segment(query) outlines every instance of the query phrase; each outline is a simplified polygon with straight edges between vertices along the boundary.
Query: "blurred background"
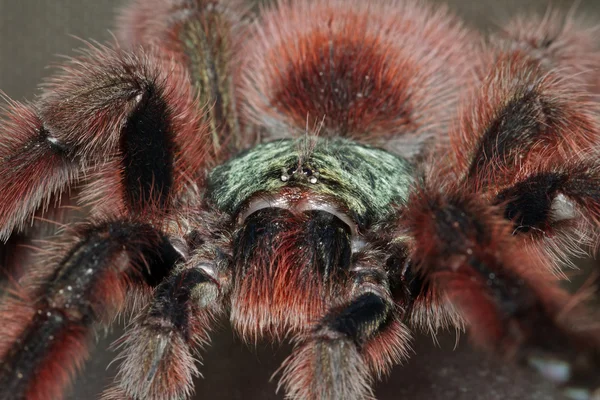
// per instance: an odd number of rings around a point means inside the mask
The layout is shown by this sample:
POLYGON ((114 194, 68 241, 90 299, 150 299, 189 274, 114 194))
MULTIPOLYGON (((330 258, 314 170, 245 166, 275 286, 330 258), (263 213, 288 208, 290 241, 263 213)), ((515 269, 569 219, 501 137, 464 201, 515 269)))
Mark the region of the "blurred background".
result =
MULTIPOLYGON (((110 40, 116 12, 126 0, 0 0, 0 89, 15 100, 33 99, 37 84, 52 71, 46 66, 60 62, 60 55, 74 55, 73 49, 82 46, 79 39, 110 40)), ((487 399, 563 399, 550 385, 528 370, 519 369, 472 350, 464 336, 455 349, 456 339, 454 333, 440 336, 437 347, 429 337, 417 337, 414 347, 415 353, 405 366, 396 367, 390 377, 376 387, 376 394, 380 400, 403 399, 459 400, 487 399)), ((276 380, 268 381, 289 352, 289 348, 266 344, 255 347, 242 344, 225 325, 213 334, 214 345, 206 352, 201 370, 205 378, 196 382, 197 399, 283 399, 282 394, 275 394, 276 380)), ((544 13, 551 3, 541 0, 453 0, 440 2, 446 3, 470 25, 485 31, 491 31, 512 15, 526 11, 544 13)), ((116 354, 107 347, 120 336, 118 327, 106 337, 101 336, 84 373, 78 379, 69 399, 95 399, 114 375, 114 367, 106 368, 116 354)), ((600 24, 600 0, 583 0, 576 2, 579 13, 600 24)), ((573 1, 553 0, 552 7, 567 10, 575 5, 573 1)))

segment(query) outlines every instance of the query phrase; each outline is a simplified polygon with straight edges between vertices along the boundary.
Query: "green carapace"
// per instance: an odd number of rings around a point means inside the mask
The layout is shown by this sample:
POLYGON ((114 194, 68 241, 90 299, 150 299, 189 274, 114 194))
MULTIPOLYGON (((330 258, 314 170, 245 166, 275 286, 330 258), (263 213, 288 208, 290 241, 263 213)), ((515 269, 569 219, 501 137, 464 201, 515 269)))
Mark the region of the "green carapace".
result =
POLYGON ((383 150, 342 138, 305 137, 298 139, 286 139, 260 144, 238 155, 226 163, 215 168, 209 175, 209 199, 222 211, 232 214, 237 213, 246 200, 256 193, 275 194, 287 186, 302 186, 317 194, 331 196, 347 207, 351 215, 359 225, 365 226, 383 219, 392 211, 394 204, 405 203, 412 181, 411 166, 407 160, 383 150))

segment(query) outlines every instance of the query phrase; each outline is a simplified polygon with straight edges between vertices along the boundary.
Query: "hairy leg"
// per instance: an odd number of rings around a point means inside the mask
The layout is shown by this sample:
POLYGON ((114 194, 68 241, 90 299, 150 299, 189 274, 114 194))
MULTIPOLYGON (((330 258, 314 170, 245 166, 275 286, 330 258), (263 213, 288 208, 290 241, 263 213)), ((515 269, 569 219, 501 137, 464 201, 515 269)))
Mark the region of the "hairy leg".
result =
POLYGON ((193 393, 192 377, 200 375, 196 363, 198 349, 208 344, 210 331, 216 319, 225 312, 224 304, 228 296, 230 281, 228 269, 228 260, 223 256, 224 252, 211 245, 204 245, 201 249, 196 249, 190 259, 157 287, 152 301, 146 309, 137 316, 121 341, 122 353, 120 357, 123 361, 120 367, 115 386, 106 391, 103 398, 112 400, 123 399, 188 399, 193 393))
POLYGON ((0 204, 0 239, 7 239, 14 229, 20 230, 39 207, 46 208, 53 195, 57 197, 77 181, 82 181, 86 187, 82 196, 83 204, 95 206, 100 214, 140 213, 159 218, 172 203, 175 195, 207 159, 206 140, 200 121, 201 109, 194 100, 186 71, 174 62, 158 58, 156 49, 132 52, 104 47, 88 47, 80 56, 69 61, 46 84, 39 100, 30 106, 9 101, 0 133, 0 190, 2 197, 0 204))
POLYGON ((598 50, 593 37, 594 31, 583 29, 569 19, 562 25, 553 17, 536 26, 524 20, 492 39, 481 74, 481 85, 475 88, 451 134, 453 149, 439 156, 444 161, 434 163, 422 186, 416 190, 403 213, 401 231, 406 228, 415 241, 411 255, 418 277, 428 285, 429 297, 420 300, 434 304, 448 302, 459 311, 477 344, 536 366, 545 375, 569 387, 579 387, 587 395, 600 385, 597 376, 600 365, 600 331, 593 308, 586 307, 589 291, 571 295, 560 288, 563 261, 575 252, 582 252, 582 246, 593 244, 598 223, 599 183, 598 166, 594 153, 598 143, 597 103, 591 94, 597 89, 597 74, 590 66, 598 61, 598 50))
MULTIPOLYGON (((49 267, 45 264, 35 266, 24 281, 3 297, 0 307, 0 314, 3 324, 0 342, 0 383, 2 399, 17 398, 36 399, 59 398, 70 380, 86 357, 86 349, 96 322, 109 323, 132 299, 127 293, 158 283, 170 270, 178 256, 166 239, 151 226, 127 221, 116 221, 94 225, 80 231, 75 241, 60 251, 61 256, 49 267)), ((57 249, 47 249, 47 253, 57 249)))
POLYGON ((434 186, 414 195, 408 205, 406 226, 415 239, 411 256, 417 272, 430 286, 433 293, 456 307, 467 324, 472 340, 480 346, 526 363, 538 366, 546 376, 568 386, 582 386, 588 391, 600 386, 596 373, 600 368, 600 327, 595 323, 592 311, 585 306, 583 298, 572 296, 560 288, 558 279, 547 268, 548 260, 529 253, 519 245, 518 239, 512 236, 512 224, 504 219, 499 210, 492 208, 476 196, 469 195, 463 190, 441 193, 434 186), (539 364, 540 355, 555 357, 556 363, 539 364))
POLYGON ((199 0, 187 1, 135 0, 125 9, 119 20, 119 38, 124 45, 133 49, 139 46, 154 46, 160 49, 163 56, 175 58, 180 65, 184 66, 190 77, 192 88, 197 96, 199 105, 208 105, 203 113, 203 123, 209 128, 212 144, 212 149, 217 156, 225 156, 252 143, 248 138, 250 132, 241 133, 237 112, 237 103, 234 85, 239 84, 239 77, 236 70, 242 50, 241 41, 245 38, 244 31, 248 22, 244 11, 247 7, 242 0, 199 0))
POLYGON ((390 368, 407 356, 409 345, 410 335, 407 329, 400 321, 401 315, 390 295, 385 272, 380 268, 369 267, 365 268, 357 267, 354 273, 352 285, 349 289, 348 300, 337 306, 331 308, 321 320, 308 332, 300 336, 293 354, 287 359, 282 367, 284 370, 280 385, 285 388, 287 399, 357 399, 373 398, 372 385, 374 378, 380 378, 388 372, 390 368))
MULTIPOLYGON (((599 81, 600 49, 598 45, 598 30, 568 15, 550 12, 542 19, 530 16, 517 19, 491 38, 486 51, 487 62, 480 72, 481 85, 474 89, 450 135, 454 145, 451 158, 444 161, 451 166, 447 181, 463 180, 470 192, 478 192, 490 202, 504 209, 504 215, 514 223, 515 234, 530 251, 553 261, 547 264, 558 274, 571 255, 583 256, 582 247, 594 245, 594 231, 598 224, 598 166, 596 153, 600 139, 597 115, 600 108, 596 97, 599 81)), ((442 164, 436 164, 434 170, 442 168, 442 164)))

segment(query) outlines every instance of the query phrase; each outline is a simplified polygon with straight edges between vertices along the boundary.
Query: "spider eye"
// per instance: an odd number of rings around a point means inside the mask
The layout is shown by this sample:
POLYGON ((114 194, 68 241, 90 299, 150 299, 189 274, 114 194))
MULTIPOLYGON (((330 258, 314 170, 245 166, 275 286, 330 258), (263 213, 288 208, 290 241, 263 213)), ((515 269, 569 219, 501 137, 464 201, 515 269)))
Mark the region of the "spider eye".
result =
POLYGON ((286 169, 282 167, 281 181, 286 182, 294 178, 299 178, 307 180, 310 184, 316 184, 318 181, 319 173, 316 169, 305 166, 300 167, 293 167, 286 169))

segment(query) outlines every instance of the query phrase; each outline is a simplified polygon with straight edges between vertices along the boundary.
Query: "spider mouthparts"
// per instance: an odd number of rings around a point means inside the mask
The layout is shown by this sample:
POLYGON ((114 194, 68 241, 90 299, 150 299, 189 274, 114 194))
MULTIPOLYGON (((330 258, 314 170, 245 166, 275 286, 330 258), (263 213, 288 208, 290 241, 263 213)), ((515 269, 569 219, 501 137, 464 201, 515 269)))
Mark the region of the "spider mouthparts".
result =
POLYGON ((316 196, 311 193, 301 193, 300 195, 287 193, 284 193, 277 196, 268 197, 262 196, 256 198, 250 201, 245 209, 238 215, 238 224, 243 224, 248 217, 256 212, 266 208, 276 208, 285 209, 297 213, 303 213, 309 211, 323 211, 333 215, 346 224, 349 228, 353 237, 358 237, 357 225, 350 216, 337 205, 333 199, 326 198, 323 196, 316 196))

